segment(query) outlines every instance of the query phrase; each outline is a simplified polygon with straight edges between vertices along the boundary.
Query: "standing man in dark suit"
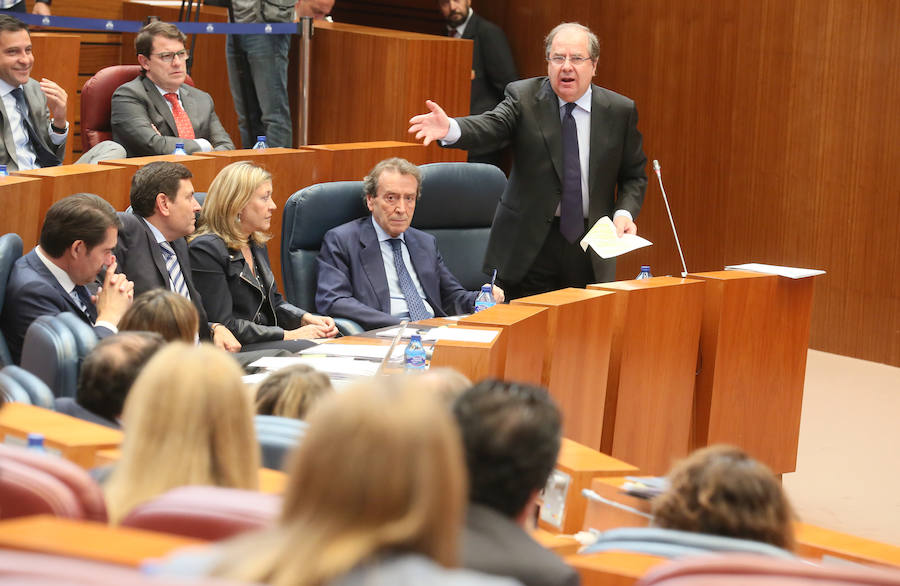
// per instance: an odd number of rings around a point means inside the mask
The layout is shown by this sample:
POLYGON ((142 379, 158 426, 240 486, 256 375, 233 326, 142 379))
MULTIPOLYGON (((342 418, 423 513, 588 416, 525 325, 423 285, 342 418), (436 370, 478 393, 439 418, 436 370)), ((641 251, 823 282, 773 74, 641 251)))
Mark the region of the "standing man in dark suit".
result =
POLYGON ((461 432, 470 482, 469 505, 462 537, 462 566, 490 574, 514 577, 526 586, 576 586, 579 582, 577 573, 557 556, 534 541, 528 533, 533 521, 539 495, 555 465, 561 442, 561 417, 558 409, 544 389, 536 386, 495 380, 485 380, 463 393, 454 403, 454 412, 461 432))
POLYGON ((119 320, 131 304, 134 286, 123 274, 115 274, 116 260, 113 253, 120 224, 113 207, 97 195, 82 193, 69 196, 55 203, 48 211, 42 227, 39 244, 36 248, 16 261, 8 280, 0 324, 15 363, 19 363, 25 333, 33 321, 41 315, 56 315, 63 312, 73 312, 92 327, 100 338, 116 333, 119 320), (101 288, 93 297, 85 286, 93 282, 103 266, 108 268, 101 288))
MULTIPOLYGON (((432 235, 410 227, 417 200, 420 196, 421 174, 417 167, 405 159, 391 158, 379 162, 364 180, 364 198, 372 215, 332 228, 325 235, 318 259, 318 286, 315 305, 320 313, 354 320, 367 330, 399 323, 404 319, 414 320, 472 312, 477 292, 467 291, 445 265, 432 235)), ((504 300, 503 290, 495 286, 493 296, 498 303, 504 300)))
POLYGON ((142 72, 140 76, 120 86, 113 94, 111 108, 111 126, 114 140, 125 146, 129 157, 171 154, 178 142, 184 143, 186 154, 234 149, 234 145, 215 113, 213 101, 209 94, 185 84, 187 52, 184 45, 185 35, 173 24, 157 21, 144 26, 135 39, 135 47, 142 72))
MULTIPOLYGON (((0 14, 0 106, 0 164, 6 165, 8 171, 26 170, 60 165, 64 157, 69 126, 66 120, 67 92, 54 82, 43 77, 40 82, 30 78, 35 59, 27 25, 15 18, 5 14, 0 14)), ((103 141, 82 155, 76 163, 94 163, 101 160, 124 157, 125 151, 121 146, 111 141, 103 141)))
POLYGON ((227 328, 221 324, 208 322, 200 294, 193 285, 189 252, 185 238, 195 231, 195 215, 201 207, 194 197, 194 189, 191 181, 192 173, 184 165, 168 162, 153 162, 138 170, 133 177, 130 194, 131 212, 118 213, 122 226, 115 252, 119 270, 133 280, 136 296, 155 288, 165 288, 189 298, 197 309, 200 339, 213 341, 217 346, 232 352, 240 351, 241 345, 227 328))
POLYGON ((646 164, 634 101, 591 83, 599 57, 599 41, 589 29, 577 23, 561 23, 548 34, 545 45, 549 76, 517 81, 507 87, 505 100, 485 114, 451 120, 436 102, 427 102, 430 113, 412 117, 410 131, 426 144, 439 139, 444 145, 462 148, 496 148, 511 141, 515 161, 507 187, 496 211, 484 266, 499 268, 499 277, 512 298, 568 287, 583 287, 588 283, 615 279, 615 260, 603 260, 590 249, 582 252, 579 242, 588 227, 604 216, 610 216, 619 234, 637 232, 634 220, 640 211, 647 183, 646 164))
MULTIPOLYGON (((473 57, 470 114, 480 114, 492 109, 503 100, 506 85, 518 79, 515 63, 505 34, 498 26, 475 13, 471 7, 471 0, 439 0, 439 8, 447 24, 448 36, 455 38, 469 39, 473 41, 473 57)), ((482 162, 498 165, 500 161, 500 151, 482 152, 469 151, 469 162, 482 162)))

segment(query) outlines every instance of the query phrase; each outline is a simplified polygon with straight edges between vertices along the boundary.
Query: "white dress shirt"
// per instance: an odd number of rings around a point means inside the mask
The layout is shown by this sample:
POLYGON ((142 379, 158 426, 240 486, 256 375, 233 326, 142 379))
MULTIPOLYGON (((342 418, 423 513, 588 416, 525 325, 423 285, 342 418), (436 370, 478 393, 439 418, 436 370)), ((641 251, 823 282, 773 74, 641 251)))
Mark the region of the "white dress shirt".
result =
MULTIPOLYGON (((372 216, 371 220, 374 226, 379 243, 382 259, 389 288, 390 302, 390 312, 392 316, 402 319, 409 319, 408 305, 399 283, 399 279, 394 259, 393 246, 388 242, 392 237, 384 231, 372 216)), ((416 289, 423 302, 424 306, 430 317, 434 317, 434 311, 426 299, 424 291, 412 263, 405 240, 405 233, 398 236, 402 243, 401 250, 404 263, 416 289)))

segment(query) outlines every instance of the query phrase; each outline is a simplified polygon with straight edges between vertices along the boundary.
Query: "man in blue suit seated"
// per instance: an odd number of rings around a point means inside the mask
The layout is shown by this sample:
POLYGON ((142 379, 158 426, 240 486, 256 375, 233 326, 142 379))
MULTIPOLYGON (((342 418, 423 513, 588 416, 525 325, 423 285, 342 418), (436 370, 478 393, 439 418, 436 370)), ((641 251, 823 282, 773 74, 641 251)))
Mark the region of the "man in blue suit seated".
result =
POLYGON ((45 217, 38 246, 15 263, 7 283, 5 300, 0 317, 0 325, 15 363, 19 364, 25 333, 32 322, 41 315, 56 315, 63 312, 72 312, 94 328, 100 339, 117 332, 117 324, 132 302, 134 284, 123 275, 115 273, 116 260, 112 252, 116 244, 120 223, 113 207, 97 195, 81 193, 69 196, 55 203, 45 217), (103 265, 108 267, 102 287, 92 296, 85 285, 94 282, 103 265))
MULTIPOLYGON (((364 180, 364 198, 371 215, 334 228, 326 233, 318 259, 318 288, 316 296, 316 306, 319 313, 350 319, 369 329, 398 324, 402 319, 417 320, 472 312, 477 292, 467 291, 444 264, 433 236, 410 227, 417 201, 420 196, 421 175, 417 166, 402 158, 391 158, 379 162, 364 180)), ((494 299, 498 302, 505 300, 503 290, 495 286, 493 290, 494 299)))

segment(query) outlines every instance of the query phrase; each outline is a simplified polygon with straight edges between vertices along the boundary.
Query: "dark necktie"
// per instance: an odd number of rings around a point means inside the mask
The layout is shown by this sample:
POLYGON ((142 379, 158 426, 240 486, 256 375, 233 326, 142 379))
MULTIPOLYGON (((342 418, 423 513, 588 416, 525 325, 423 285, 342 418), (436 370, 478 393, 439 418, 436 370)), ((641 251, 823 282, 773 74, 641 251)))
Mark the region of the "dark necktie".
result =
POLYGON ((393 238, 388 240, 393 250, 394 262, 402 292, 407 302, 409 312, 410 320, 415 321, 426 319, 430 317, 406 267, 402 254, 402 244, 400 238, 393 238))
POLYGON ((188 139, 195 139, 195 133, 191 122, 186 112, 182 107, 178 99, 178 95, 174 93, 167 93, 163 96, 171 104, 173 117, 175 121, 178 137, 188 139))
POLYGON ((180 265, 174 250, 169 242, 158 242, 162 251, 170 281, 170 289, 174 292, 190 300, 190 295, 187 288, 180 265))
POLYGON ((36 163, 40 168, 58 166, 61 164, 60 159, 47 147, 34 127, 30 118, 28 106, 24 98, 24 94, 21 87, 17 87, 11 92, 16 101, 16 106, 21 118, 32 149, 36 156, 36 163))
POLYGON ((448 32, 448 36, 452 38, 460 38, 460 35, 458 29, 454 28, 450 28, 448 32))
POLYGON ((82 285, 76 285, 70 294, 83 311, 89 318, 92 324, 96 322, 97 316, 97 310, 86 287, 82 285))
POLYGON ((576 124, 572 112, 576 105, 575 103, 566 103, 562 124, 563 170, 563 181, 562 196, 560 206, 560 231, 567 241, 574 243, 582 234, 584 230, 584 220, 582 198, 581 171, 579 150, 576 124))

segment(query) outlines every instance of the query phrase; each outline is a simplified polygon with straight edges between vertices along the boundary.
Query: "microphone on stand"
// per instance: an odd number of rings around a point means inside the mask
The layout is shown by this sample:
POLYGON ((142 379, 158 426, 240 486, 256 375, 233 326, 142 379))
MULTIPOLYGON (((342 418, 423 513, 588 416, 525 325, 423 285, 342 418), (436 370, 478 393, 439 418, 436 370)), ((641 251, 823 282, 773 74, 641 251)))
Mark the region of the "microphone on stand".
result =
POLYGON ((683 254, 672 215, 663 184, 661 176, 661 168, 657 159, 652 161, 653 168, 656 174, 667 211, 670 223, 675 239, 678 252, 681 260, 683 271, 681 274, 682 278, 686 278, 688 273, 683 254))

